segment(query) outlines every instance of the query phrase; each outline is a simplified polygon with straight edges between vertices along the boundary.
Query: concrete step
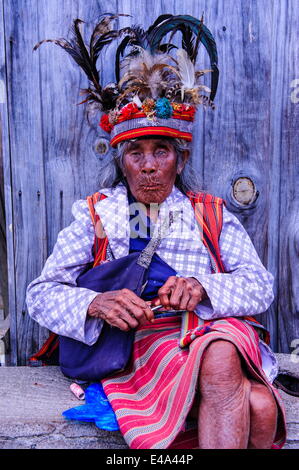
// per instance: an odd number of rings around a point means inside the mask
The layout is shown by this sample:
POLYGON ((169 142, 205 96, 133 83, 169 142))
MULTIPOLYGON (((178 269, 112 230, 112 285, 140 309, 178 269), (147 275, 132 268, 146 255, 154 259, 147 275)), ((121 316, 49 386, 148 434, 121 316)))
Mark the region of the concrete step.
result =
MULTIPOLYGON (((127 445, 119 432, 109 432, 98 429, 94 424, 64 420, 61 414, 64 410, 80 405, 85 402, 80 401, 71 393, 69 388, 71 381, 63 376, 58 367, 0 367, 0 449, 28 449, 32 448, 41 449, 127 449, 127 445)), ((281 392, 286 408, 288 431, 288 437, 285 449, 299 449, 299 399, 281 392)), ((290 362, 290 355, 278 355, 278 359, 282 366, 282 370, 291 370, 294 375, 299 376, 298 364, 290 362)))
POLYGON ((69 388, 71 381, 63 376, 59 367, 0 367, 0 449, 27 449, 31 448, 44 449, 102 449, 109 448, 121 449, 127 447, 119 432, 109 432, 98 429, 94 424, 71 421, 66 420, 61 414, 64 410, 85 403, 76 398, 71 392, 69 388))

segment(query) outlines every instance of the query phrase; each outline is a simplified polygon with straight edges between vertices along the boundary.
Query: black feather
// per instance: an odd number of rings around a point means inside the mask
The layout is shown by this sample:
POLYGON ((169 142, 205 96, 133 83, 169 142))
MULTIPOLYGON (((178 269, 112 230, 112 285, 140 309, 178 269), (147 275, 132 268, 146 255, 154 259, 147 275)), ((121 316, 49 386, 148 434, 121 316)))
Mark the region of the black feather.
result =
POLYGON ((99 74, 96 65, 101 50, 124 32, 128 32, 131 28, 125 28, 119 31, 110 29, 110 22, 120 15, 105 15, 94 29, 91 37, 88 50, 83 39, 80 26, 84 22, 79 19, 74 20, 72 27, 72 36, 70 40, 62 39, 49 39, 41 41, 33 47, 35 51, 42 44, 46 42, 51 42, 63 48, 73 59, 85 73, 92 85, 82 92, 86 95, 85 101, 95 101, 99 102, 104 110, 111 109, 114 107, 116 99, 115 94, 115 90, 107 89, 103 90, 99 82, 99 74))
MULTIPOLYGON (((148 36, 150 52, 154 53, 158 50, 162 40, 170 31, 181 30, 187 27, 189 27, 206 49, 209 55, 212 70, 211 87, 211 100, 215 97, 217 89, 219 73, 217 65, 218 61, 217 49, 215 41, 210 31, 203 23, 203 22, 189 15, 179 15, 175 16, 171 16, 161 23, 152 28, 148 36)), ((196 57, 198 46, 194 45, 194 58, 196 59, 196 57)))
POLYGON ((195 64, 198 52, 199 45, 201 41, 202 32, 203 26, 203 14, 198 29, 196 41, 194 46, 192 56, 191 54, 190 58, 194 65, 195 64))
POLYGON ((131 56, 137 54, 136 46, 146 49, 148 46, 148 42, 146 32, 139 26, 133 25, 131 28, 127 28, 122 31, 127 34, 121 42, 118 47, 116 52, 115 67, 115 75, 117 83, 120 79, 120 63, 121 57, 123 57, 125 53, 126 47, 131 47, 133 48, 127 56, 131 56))
POLYGON ((177 49, 177 46, 174 45, 169 43, 165 43, 167 44, 163 44, 159 46, 158 51, 158 52, 165 53, 169 53, 173 48, 177 49))
POLYGON ((87 75, 90 81, 95 85, 96 89, 100 90, 101 88, 99 84, 99 75, 94 63, 90 56, 85 44, 80 30, 80 26, 83 22, 82 20, 76 19, 73 26, 74 38, 74 47, 77 48, 78 54, 81 58, 81 66, 87 75))
POLYGON ((34 46, 34 52, 42 44, 46 42, 51 42, 63 48, 73 59, 81 68, 84 71, 88 78, 93 84, 96 90, 99 92, 101 91, 101 87, 99 83, 99 75, 94 63, 93 62, 90 57, 81 34, 80 25, 84 22, 79 19, 75 19, 72 27, 72 31, 73 37, 69 41, 65 39, 55 39, 53 40, 49 39, 41 41, 34 46))
POLYGON ((182 48, 185 49, 188 54, 190 58, 194 55, 194 44, 193 33, 190 27, 188 26, 183 25, 182 30, 181 28, 182 36, 182 48))
POLYGON ((104 46, 108 44, 114 39, 118 37, 126 31, 130 31, 130 28, 124 28, 120 30, 112 30, 111 23, 120 16, 131 16, 126 14, 115 14, 107 13, 100 16, 101 20, 97 24, 94 29, 91 36, 90 43, 90 56, 94 63, 97 61, 100 52, 104 46))
POLYGON ((120 59, 123 55, 125 50, 129 43, 131 43, 132 39, 129 35, 122 40, 118 47, 116 51, 115 66, 115 73, 116 81, 119 82, 120 78, 120 59))
POLYGON ((164 15, 160 15, 155 21, 148 29, 146 33, 149 35, 151 34, 153 29, 157 26, 164 22, 166 20, 172 17, 174 15, 168 14, 162 14, 164 15))
POLYGON ((102 20, 98 22, 93 31, 90 40, 90 47, 89 45, 91 59, 94 61, 94 57, 95 47, 99 40, 100 40, 101 43, 101 38, 107 34, 110 30, 110 25, 112 21, 112 20, 116 18, 116 16, 112 14, 104 14, 106 15, 101 15, 102 20))
POLYGON ((109 44, 115 39, 119 37, 119 31, 113 30, 112 30, 100 36, 93 46, 90 53, 91 54, 91 58, 94 64, 95 65, 99 57, 100 52, 101 52, 104 47, 105 46, 109 44))

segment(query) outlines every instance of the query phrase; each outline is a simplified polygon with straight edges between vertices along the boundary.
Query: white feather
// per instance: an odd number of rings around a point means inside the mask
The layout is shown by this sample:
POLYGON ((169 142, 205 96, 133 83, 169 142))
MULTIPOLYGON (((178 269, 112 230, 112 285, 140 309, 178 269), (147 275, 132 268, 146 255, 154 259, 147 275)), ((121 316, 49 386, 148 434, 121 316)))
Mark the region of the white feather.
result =
POLYGON ((152 97, 154 100, 158 99, 158 98, 160 95, 162 87, 161 84, 163 79, 160 71, 157 70, 149 74, 148 81, 148 85, 151 91, 152 97))
POLYGON ((177 52, 177 57, 178 69, 182 84, 183 89, 192 89, 195 85, 196 81, 194 64, 191 61, 186 50, 182 49, 178 49, 177 52))
POLYGON ((143 107, 142 106, 142 103, 138 95, 134 95, 133 100, 133 101, 138 107, 139 108, 143 107))

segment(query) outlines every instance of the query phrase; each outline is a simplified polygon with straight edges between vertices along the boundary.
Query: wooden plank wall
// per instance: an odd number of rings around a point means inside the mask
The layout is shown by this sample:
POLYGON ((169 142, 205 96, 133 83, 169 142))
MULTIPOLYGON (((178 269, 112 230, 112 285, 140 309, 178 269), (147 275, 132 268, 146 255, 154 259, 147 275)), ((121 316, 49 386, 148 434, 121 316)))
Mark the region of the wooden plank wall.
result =
MULTIPOLYGON (((77 198, 83 198, 97 189, 96 176, 102 165, 100 155, 94 150, 98 138, 105 137, 95 121, 88 127, 83 106, 76 106, 80 100, 79 89, 87 85, 86 79, 61 49, 49 43, 33 54, 32 48, 40 39, 66 37, 73 19, 78 17, 90 23, 105 11, 131 14, 134 18, 121 18, 120 27, 140 22, 147 28, 161 13, 188 14, 198 17, 205 11, 205 23, 216 37, 219 53, 220 82, 215 111, 199 111, 197 119, 194 153, 197 170, 202 177, 203 187, 228 200, 229 209, 235 212, 247 229, 263 261, 275 276, 276 299, 269 311, 260 317, 272 334, 272 347, 277 351, 289 352, 293 340, 299 337, 298 307, 299 303, 298 241, 298 133, 299 121, 297 100, 291 100, 291 84, 299 78, 298 55, 298 0, 194 0, 152 1, 113 0, 108 3, 100 0, 26 0, 0 0, 2 24, 6 39, 0 49, 0 79, 5 76, 8 84, 7 122, 10 134, 4 136, 4 172, 6 192, 7 227, 13 227, 8 242, 10 309, 12 320, 12 363, 25 364, 28 356, 40 346, 47 333, 29 318, 26 312, 25 291, 29 282, 38 276, 46 259, 52 250, 59 231, 71 222, 70 206, 77 198), (231 197, 232 182, 240 176, 247 176, 253 181, 259 193, 256 203, 246 208, 238 206, 231 197)), ((99 64, 105 82, 113 80, 113 66, 109 53, 105 51, 99 64)), ((202 54, 203 65, 208 67, 208 59, 202 54)), ((2 118, 6 111, 1 108, 2 118)))
POLYGON ((5 34, 2 1, 0 3, 0 294, 2 298, 0 309, 3 313, 0 313, 0 321, 7 317, 9 311, 14 311, 14 294, 15 290, 14 283, 14 269, 10 276, 8 272, 7 260, 13 260, 13 243, 11 236, 7 241, 6 232, 6 228, 10 228, 12 222, 11 217, 12 213, 10 204, 11 200, 10 171, 10 150, 8 124, 7 95, 6 88, 6 71, 5 48, 5 34), (8 291, 11 291, 10 303, 8 306, 8 291))
MULTIPOLYGON (((281 64, 279 72, 284 87, 281 91, 279 105, 281 112, 280 140, 276 143, 279 147, 279 157, 280 185, 276 200, 279 204, 279 219, 278 223, 280 232, 278 265, 279 269, 278 323, 278 347, 280 351, 286 352, 290 349, 298 354, 299 338, 299 184, 299 54, 299 2, 294 2, 285 9, 275 5, 276 15, 276 30, 279 37, 284 30, 285 41, 279 45, 277 61, 281 64)), ((273 120, 276 116, 277 109, 273 108, 273 120)))
MULTIPOLYGON (((3 161, 2 136, 2 131, 1 120, 0 123, 0 323, 7 316, 8 312, 8 306, 7 304, 8 300, 7 295, 8 291, 7 286, 7 259, 6 236, 5 207, 4 194, 4 184, 3 161)), ((3 101, 3 95, 1 96, 1 90, 0 93, 0 105, 5 103, 1 102, 1 98, 3 101)))

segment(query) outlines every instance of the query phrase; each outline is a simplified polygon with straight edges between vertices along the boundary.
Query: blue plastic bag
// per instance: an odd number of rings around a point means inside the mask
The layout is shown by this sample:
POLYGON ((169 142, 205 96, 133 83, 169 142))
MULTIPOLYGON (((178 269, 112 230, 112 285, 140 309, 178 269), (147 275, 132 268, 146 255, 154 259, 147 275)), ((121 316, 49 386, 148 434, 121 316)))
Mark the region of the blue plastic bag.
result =
POLYGON ((89 422, 94 422, 97 427, 109 431, 115 431, 119 429, 115 414, 108 400, 101 383, 92 383, 85 391, 85 398, 86 404, 69 409, 63 412, 62 415, 67 419, 89 422))

